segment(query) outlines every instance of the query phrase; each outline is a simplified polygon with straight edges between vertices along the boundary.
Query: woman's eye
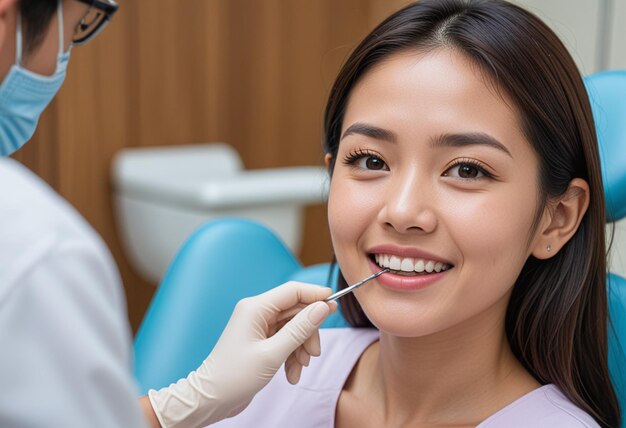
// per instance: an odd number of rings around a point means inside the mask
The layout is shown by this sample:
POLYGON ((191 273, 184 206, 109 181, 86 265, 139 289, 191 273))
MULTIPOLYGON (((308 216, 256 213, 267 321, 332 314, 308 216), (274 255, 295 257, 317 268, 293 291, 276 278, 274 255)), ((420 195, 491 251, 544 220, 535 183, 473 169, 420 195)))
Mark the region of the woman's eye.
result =
POLYGON ((375 152, 365 149, 358 149, 347 154, 343 161, 345 164, 361 170, 382 171, 389 171, 389 168, 383 159, 375 152))
POLYGON ((387 166, 383 160, 375 156, 369 155, 363 157, 356 162, 356 165, 361 168, 371 170, 388 170, 387 166))
POLYGON ((484 169, 479 166, 469 163, 465 162, 461 162, 453 166, 446 171, 445 176, 450 176, 457 177, 463 179, 477 179, 485 177, 489 177, 489 175, 484 169))

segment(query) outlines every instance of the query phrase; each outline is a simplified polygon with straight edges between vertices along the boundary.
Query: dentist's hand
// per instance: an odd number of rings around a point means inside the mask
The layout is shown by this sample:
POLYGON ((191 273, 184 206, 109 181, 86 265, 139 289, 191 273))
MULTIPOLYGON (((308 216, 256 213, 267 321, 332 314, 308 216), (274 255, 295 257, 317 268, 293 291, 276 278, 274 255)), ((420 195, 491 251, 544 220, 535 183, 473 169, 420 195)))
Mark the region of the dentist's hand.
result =
POLYGON ((298 383, 303 365, 308 367, 310 356, 320 356, 319 327, 330 312, 336 310, 336 303, 328 303, 321 301, 331 294, 331 288, 296 282, 289 282, 260 295, 242 300, 238 303, 225 329, 210 355, 197 370, 184 379, 158 391, 151 390, 148 395, 154 411, 162 426, 181 428, 201 427, 240 413, 250 402, 256 393, 268 383, 284 362, 288 381, 293 384, 298 383))

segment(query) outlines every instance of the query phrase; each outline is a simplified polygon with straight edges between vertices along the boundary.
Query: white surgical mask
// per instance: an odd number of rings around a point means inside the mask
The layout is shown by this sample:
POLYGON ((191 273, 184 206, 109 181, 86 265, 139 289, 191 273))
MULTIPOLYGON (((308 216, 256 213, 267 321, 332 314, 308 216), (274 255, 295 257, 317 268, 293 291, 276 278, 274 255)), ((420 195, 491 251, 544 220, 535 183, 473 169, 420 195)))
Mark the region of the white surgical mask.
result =
POLYGON ((0 156, 7 156, 16 151, 28 141, 34 133, 40 116, 63 84, 70 55, 69 51, 64 53, 62 0, 58 0, 57 16, 58 14, 59 48, 56 69, 52 76, 39 75, 22 67, 22 37, 21 18, 18 13, 16 28, 16 61, 0 86, 0 156))

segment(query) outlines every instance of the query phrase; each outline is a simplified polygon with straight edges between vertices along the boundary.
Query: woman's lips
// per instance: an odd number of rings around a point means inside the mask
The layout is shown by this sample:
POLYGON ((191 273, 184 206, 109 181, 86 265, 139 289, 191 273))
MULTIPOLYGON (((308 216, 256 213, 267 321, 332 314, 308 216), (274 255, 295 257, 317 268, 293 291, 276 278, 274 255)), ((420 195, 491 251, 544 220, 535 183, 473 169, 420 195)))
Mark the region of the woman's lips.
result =
MULTIPOLYGON (((440 279, 450 271, 445 269, 445 271, 422 274, 410 275, 401 275, 390 272, 382 274, 375 280, 383 286, 383 287, 397 291, 409 291, 421 289, 427 287, 440 279)), ((379 272, 383 268, 378 265, 368 256, 368 262, 373 273, 379 272)))

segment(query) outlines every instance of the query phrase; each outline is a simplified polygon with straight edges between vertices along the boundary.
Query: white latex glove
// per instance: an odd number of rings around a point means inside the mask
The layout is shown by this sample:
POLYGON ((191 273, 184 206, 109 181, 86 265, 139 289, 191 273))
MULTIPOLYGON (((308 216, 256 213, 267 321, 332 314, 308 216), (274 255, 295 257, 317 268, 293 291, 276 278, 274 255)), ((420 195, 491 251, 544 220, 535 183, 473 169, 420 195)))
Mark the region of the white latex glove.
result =
POLYGON ((202 427, 241 412, 250 402, 256 393, 268 383, 284 362, 288 381, 293 384, 298 383, 303 366, 308 366, 310 357, 320 355, 319 326, 331 311, 336 310, 337 304, 320 301, 332 294, 330 288, 296 282, 288 282, 263 294, 241 300, 237 305, 225 329, 210 355, 196 371, 189 374, 187 378, 158 391, 150 390, 148 394, 154 411, 162 426, 168 428, 189 428, 202 427))

